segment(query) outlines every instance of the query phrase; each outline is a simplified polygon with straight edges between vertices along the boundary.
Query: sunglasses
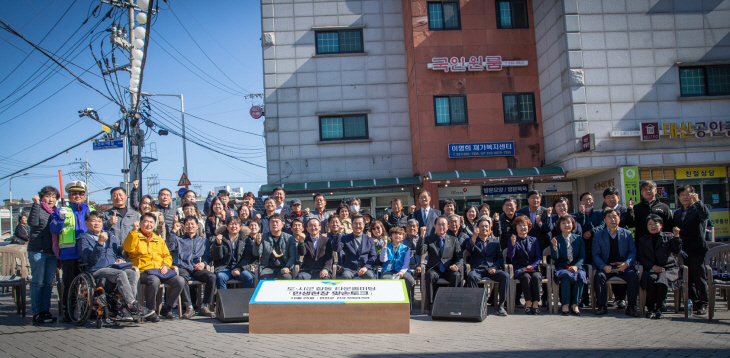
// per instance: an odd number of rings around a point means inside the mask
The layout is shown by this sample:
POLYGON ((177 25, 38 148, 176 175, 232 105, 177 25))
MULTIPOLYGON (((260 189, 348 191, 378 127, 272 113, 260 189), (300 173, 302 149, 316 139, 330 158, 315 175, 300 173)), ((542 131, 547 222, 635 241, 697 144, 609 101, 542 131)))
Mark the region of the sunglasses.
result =
POLYGON ((74 195, 78 195, 82 196, 85 195, 85 192, 81 192, 73 191, 75 192, 71 192, 70 191, 69 196, 74 195))

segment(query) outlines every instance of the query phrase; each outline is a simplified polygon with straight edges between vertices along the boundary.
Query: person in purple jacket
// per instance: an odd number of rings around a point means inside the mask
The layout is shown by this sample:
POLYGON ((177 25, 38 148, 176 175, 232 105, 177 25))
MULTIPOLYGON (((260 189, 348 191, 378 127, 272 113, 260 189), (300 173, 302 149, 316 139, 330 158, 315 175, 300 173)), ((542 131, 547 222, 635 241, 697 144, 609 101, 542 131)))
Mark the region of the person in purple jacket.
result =
POLYGON ((507 257, 512 259, 512 263, 514 267, 515 278, 519 280, 525 299, 525 313, 529 315, 539 315, 540 288, 542 281, 542 277, 538 265, 540 264, 541 256, 540 248, 536 238, 527 235, 531 228, 531 221, 529 217, 525 216, 518 216, 512 223, 512 229, 518 235, 512 235, 507 246, 507 257))

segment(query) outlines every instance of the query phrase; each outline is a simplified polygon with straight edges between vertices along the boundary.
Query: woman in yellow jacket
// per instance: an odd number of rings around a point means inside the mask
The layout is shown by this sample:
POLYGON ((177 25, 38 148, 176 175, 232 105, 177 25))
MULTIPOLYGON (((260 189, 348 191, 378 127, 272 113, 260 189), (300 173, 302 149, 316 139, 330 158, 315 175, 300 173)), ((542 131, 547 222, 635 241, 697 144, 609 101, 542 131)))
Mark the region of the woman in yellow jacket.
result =
MULTIPOLYGON (((157 292, 161 283, 172 286, 167 293, 165 302, 160 311, 160 317, 169 319, 173 318, 172 307, 183 290, 185 283, 184 279, 176 274, 172 267, 172 258, 166 244, 154 231, 156 219, 152 213, 147 213, 141 216, 139 230, 131 230, 123 244, 123 248, 129 255, 129 261, 141 271, 140 284, 145 284, 145 304, 148 309, 155 311, 157 292)), ((160 318, 155 314, 147 318, 148 321, 157 322, 160 318)))

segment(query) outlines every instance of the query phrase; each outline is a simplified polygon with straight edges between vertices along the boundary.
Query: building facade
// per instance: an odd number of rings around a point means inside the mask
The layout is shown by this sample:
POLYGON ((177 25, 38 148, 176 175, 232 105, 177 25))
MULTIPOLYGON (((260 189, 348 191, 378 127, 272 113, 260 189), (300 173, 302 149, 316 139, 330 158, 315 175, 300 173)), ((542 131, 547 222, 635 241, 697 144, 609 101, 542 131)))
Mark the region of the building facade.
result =
POLYGON ((639 199, 633 189, 638 180, 652 179, 658 183, 660 199, 675 209, 679 203, 674 194, 678 185, 689 184, 694 185, 705 203, 711 205, 718 237, 730 237, 727 225, 727 166, 730 161, 730 33, 730 1, 566 0, 534 0, 533 4, 545 143, 545 158, 547 165, 561 166, 576 183, 579 191, 593 192, 598 204, 602 202, 601 191, 611 185, 624 188, 623 200, 639 199), (595 138, 591 150, 590 136, 595 138), (584 136, 588 145, 583 149, 584 136))
POLYGON ((267 160, 269 186, 262 188, 262 194, 269 194, 275 185, 281 184, 293 195, 311 196, 315 191, 328 192, 341 199, 375 191, 392 192, 405 190, 405 186, 421 182, 419 178, 413 179, 405 52, 401 2, 389 0, 367 1, 282 1, 261 0, 262 18, 267 160))

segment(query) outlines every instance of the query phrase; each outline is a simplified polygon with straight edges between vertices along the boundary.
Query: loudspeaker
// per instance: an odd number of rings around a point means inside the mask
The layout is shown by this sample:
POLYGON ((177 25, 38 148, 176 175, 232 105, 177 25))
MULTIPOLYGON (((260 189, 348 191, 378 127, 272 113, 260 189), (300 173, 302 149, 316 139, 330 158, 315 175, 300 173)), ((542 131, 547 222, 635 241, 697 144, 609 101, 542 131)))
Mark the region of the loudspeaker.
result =
POLYGON ((242 288, 240 289, 234 289, 218 290, 217 293, 216 308, 215 313, 218 320, 223 323, 240 322, 249 321, 249 302, 255 290, 254 288, 242 288))
POLYGON ((441 320, 472 321, 481 322, 487 317, 488 299, 485 288, 440 287, 437 292, 432 309, 431 316, 433 320, 441 320))

